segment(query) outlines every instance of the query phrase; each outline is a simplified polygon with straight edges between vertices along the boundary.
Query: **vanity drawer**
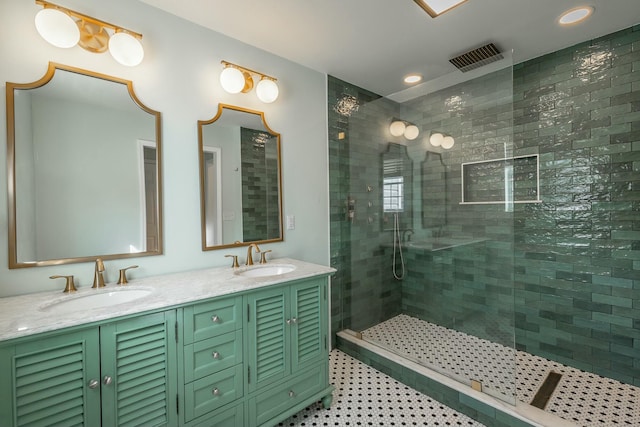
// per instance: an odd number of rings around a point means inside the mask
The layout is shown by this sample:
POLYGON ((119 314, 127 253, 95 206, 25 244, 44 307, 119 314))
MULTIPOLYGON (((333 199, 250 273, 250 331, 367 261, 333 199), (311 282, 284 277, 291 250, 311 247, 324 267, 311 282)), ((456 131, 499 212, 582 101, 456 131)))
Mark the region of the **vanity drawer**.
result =
POLYGON ((250 401, 250 419, 255 421, 256 425, 261 425, 298 404, 319 391, 326 385, 326 368, 321 364, 305 371, 285 383, 264 391, 250 401))
POLYGON ((189 383, 185 385, 185 421, 190 421, 217 409, 243 396, 243 365, 240 364, 235 366, 198 380, 189 383))
POLYGON ((184 358, 185 382, 189 382, 231 367, 242 362, 242 330, 225 334, 184 346, 184 358))
POLYGON ((205 339, 214 337, 226 333, 242 329, 242 297, 230 297, 191 306, 184 309, 184 344, 190 344, 205 339))
POLYGON ((202 419, 188 426, 193 427, 240 427, 244 425, 244 406, 241 402, 240 404, 230 408, 222 409, 216 413, 210 414, 202 419))

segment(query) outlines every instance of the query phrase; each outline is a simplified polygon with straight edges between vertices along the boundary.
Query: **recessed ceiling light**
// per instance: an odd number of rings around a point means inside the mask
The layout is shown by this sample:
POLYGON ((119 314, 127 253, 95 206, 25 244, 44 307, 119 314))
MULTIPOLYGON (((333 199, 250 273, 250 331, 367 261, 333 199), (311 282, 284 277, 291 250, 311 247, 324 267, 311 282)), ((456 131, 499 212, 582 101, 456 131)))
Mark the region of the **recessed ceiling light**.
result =
POLYGON ((418 74, 409 74, 404 78, 404 82, 408 84, 411 84, 419 82, 422 80, 422 76, 418 74))
POLYGON ((594 8, 590 6, 583 6, 569 10, 562 14, 558 20, 559 24, 564 25, 570 25, 578 23, 583 21, 589 17, 593 12, 594 8))
POLYGON ((413 0, 432 17, 434 18, 467 1, 468 0, 413 0))

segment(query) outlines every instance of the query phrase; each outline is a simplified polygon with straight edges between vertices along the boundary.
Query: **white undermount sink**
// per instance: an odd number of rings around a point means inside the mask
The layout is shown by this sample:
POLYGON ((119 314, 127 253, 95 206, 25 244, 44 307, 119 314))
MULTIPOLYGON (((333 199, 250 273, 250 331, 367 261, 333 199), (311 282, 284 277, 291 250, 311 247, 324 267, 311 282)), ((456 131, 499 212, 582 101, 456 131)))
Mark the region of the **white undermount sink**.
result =
POLYGON ((120 290, 108 292, 100 292, 92 294, 74 296, 70 295, 57 301, 45 304, 40 309, 47 312, 54 313, 67 313, 111 307, 130 302, 143 298, 151 294, 151 290, 139 289, 120 289, 120 290))
POLYGON ((236 271, 235 274, 240 276, 256 278, 257 277, 263 277, 276 276, 288 273, 294 271, 296 267, 294 265, 286 264, 263 264, 236 271))

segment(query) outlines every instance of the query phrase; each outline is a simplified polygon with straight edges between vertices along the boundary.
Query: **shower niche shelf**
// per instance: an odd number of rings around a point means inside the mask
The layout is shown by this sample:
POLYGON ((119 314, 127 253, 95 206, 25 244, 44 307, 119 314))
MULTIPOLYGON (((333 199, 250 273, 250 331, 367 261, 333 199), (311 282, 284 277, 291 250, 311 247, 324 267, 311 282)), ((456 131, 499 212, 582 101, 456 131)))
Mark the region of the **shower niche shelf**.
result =
POLYGON ((539 177, 539 158, 538 154, 462 163, 461 168, 461 187, 462 191, 460 204, 484 204, 541 203, 539 177))

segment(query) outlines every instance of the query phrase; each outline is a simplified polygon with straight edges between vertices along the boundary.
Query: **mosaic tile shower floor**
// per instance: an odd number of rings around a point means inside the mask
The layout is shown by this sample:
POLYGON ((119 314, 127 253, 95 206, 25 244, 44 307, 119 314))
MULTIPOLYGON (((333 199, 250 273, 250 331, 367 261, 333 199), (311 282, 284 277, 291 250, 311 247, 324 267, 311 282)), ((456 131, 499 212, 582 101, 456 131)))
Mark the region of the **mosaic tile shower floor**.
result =
POLYGON ((329 409, 324 409, 318 402, 277 425, 283 427, 336 426, 383 426, 387 427, 398 426, 467 426, 481 427, 484 425, 456 411, 401 383, 338 350, 333 350, 330 355, 330 382, 335 386, 333 403, 329 409))
POLYGON ((482 382, 484 387, 488 387, 508 396, 516 395, 519 401, 529 403, 550 371, 562 374, 561 380, 544 410, 585 427, 640 426, 640 388, 576 369, 539 357, 420 320, 406 315, 399 315, 362 332, 363 338, 441 372, 446 371, 482 382), (514 360, 518 369, 513 369, 514 360))

